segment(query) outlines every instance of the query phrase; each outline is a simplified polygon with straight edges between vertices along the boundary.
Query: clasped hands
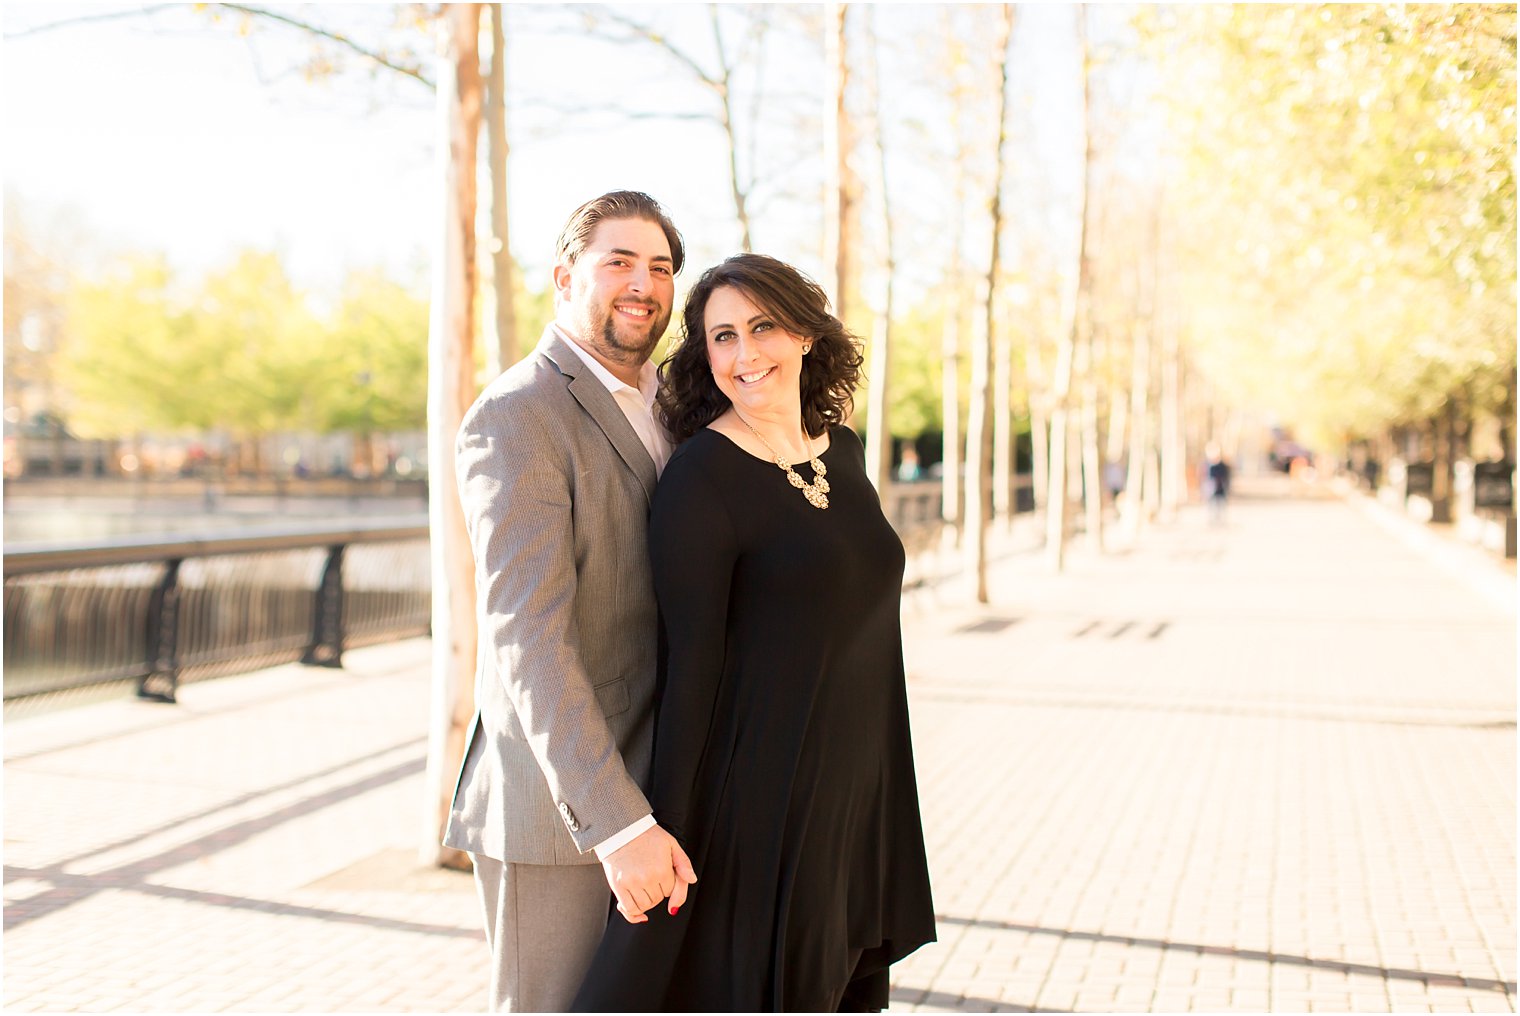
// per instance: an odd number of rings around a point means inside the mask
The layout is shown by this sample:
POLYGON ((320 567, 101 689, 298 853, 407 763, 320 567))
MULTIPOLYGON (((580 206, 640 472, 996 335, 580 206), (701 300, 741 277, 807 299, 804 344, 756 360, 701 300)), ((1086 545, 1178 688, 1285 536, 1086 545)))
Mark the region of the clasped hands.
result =
POLYGON ((689 886, 698 880, 688 857, 674 837, 658 826, 652 826, 602 860, 605 876, 617 900, 617 909, 630 924, 647 923, 646 911, 669 899, 669 913, 674 916, 686 900, 689 886))

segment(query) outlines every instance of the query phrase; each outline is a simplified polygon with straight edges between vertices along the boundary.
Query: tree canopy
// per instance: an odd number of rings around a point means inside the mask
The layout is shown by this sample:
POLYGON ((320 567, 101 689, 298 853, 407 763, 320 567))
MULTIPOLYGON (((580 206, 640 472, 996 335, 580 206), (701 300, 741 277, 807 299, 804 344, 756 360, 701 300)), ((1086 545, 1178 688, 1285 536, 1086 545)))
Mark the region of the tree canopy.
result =
POLYGON ((1497 405, 1515 369, 1515 6, 1475 5, 1209 5, 1175 12, 1176 24, 1149 24, 1174 118, 1182 175, 1168 198, 1176 216, 1182 287, 1193 347, 1208 373, 1242 395, 1271 404, 1329 436, 1427 417, 1459 389, 1474 406, 1497 405))
POLYGON ((317 315, 272 252, 245 251, 226 267, 193 284, 181 284, 161 257, 128 258, 114 275, 78 285, 68 299, 69 315, 62 355, 64 375, 76 400, 72 418, 84 433, 119 437, 143 430, 223 430, 245 435, 281 430, 380 432, 424 427, 425 409, 427 302, 404 285, 373 271, 351 272, 338 305, 327 315, 317 315))

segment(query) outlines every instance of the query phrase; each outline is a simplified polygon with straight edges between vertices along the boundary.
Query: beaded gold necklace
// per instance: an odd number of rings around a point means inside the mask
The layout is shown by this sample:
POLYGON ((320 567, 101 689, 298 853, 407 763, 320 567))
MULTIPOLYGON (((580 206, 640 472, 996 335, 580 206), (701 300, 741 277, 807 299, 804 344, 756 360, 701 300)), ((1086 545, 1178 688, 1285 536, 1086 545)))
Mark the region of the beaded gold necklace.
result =
MULTIPOLYGON (((815 480, 812 484, 806 483, 787 460, 781 456, 771 444, 746 420, 736 410, 735 414, 740 420, 771 453, 775 462, 786 474, 788 480, 792 486, 802 491, 808 503, 819 509, 827 509, 829 505, 828 494, 830 490, 826 467, 818 457, 810 454, 809 462, 815 473, 815 480)), ((805 443, 811 453, 811 444, 804 430, 805 443)))

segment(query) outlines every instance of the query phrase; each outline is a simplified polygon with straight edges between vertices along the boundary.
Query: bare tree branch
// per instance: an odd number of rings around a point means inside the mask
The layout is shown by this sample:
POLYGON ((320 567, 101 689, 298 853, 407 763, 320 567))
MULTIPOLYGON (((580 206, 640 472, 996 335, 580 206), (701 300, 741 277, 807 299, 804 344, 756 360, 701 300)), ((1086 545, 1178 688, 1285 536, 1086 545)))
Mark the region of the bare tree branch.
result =
MULTIPOLYGON (((704 83, 715 90, 722 90, 722 82, 710 76, 702 66, 691 56, 670 42, 666 37, 649 27, 623 15, 610 7, 603 6, 596 9, 602 18, 621 26, 633 34, 657 46, 686 67, 704 83)), ((595 33, 595 21, 588 12, 586 19, 588 27, 595 33)))
POLYGON ((715 112, 636 110, 603 103, 592 105, 576 103, 559 103, 535 100, 532 104, 533 111, 552 113, 558 115, 578 115, 600 113, 633 120, 659 119, 711 123, 721 127, 723 120, 715 112))
POLYGON ((379 65, 416 80, 430 89, 434 89, 436 84, 417 67, 400 64, 385 56, 360 45, 345 35, 318 26, 265 8, 242 4, 222 3, 214 6, 236 11, 250 16, 265 18, 334 42, 379 65))
POLYGON ((17 39, 57 29, 91 23, 95 23, 151 15, 167 9, 184 6, 182 4, 162 3, 145 6, 135 10, 118 11, 80 16, 42 24, 18 31, 4 33, 3 38, 7 40, 17 39))

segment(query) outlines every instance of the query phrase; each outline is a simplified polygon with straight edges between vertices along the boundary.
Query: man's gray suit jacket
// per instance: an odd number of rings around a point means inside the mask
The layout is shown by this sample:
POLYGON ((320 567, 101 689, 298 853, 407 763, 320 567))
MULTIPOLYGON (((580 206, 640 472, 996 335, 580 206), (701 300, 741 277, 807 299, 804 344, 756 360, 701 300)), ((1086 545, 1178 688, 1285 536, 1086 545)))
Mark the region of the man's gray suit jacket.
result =
POLYGON ((456 468, 476 571, 479 635, 476 686, 477 708, 444 839, 446 845, 509 862, 536 864, 593 864, 592 847, 651 812, 639 785, 650 768, 658 616, 647 554, 647 520, 657 473, 653 461, 608 390, 551 327, 533 353, 492 381, 466 414, 457 441, 456 468))

